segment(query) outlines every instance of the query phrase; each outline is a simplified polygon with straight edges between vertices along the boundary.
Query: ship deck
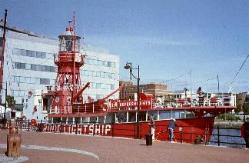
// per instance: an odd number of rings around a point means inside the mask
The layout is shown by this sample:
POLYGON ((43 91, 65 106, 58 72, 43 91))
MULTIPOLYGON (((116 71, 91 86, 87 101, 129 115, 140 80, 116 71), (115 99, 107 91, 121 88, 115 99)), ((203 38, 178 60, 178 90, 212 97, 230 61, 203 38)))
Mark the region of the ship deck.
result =
MULTIPOLYGON (((249 150, 241 149, 218 147, 199 145, 171 143, 163 141, 155 141, 152 146, 145 146, 145 140, 117 138, 93 136, 72 135, 48 133, 27 132, 23 131, 22 133, 22 145, 24 145, 21 150, 21 155, 26 156, 29 160, 26 162, 34 162, 38 163, 47 162, 90 162, 129 162, 172 162, 176 163, 181 162, 189 163, 196 162, 220 162, 218 163, 227 162, 249 162, 249 150), (82 153, 75 153, 80 151, 82 153), (78 148, 78 151, 74 150, 78 148)), ((5 150, 3 146, 6 144, 7 134, 7 130, 2 130, 0 133, 0 163, 5 150)))

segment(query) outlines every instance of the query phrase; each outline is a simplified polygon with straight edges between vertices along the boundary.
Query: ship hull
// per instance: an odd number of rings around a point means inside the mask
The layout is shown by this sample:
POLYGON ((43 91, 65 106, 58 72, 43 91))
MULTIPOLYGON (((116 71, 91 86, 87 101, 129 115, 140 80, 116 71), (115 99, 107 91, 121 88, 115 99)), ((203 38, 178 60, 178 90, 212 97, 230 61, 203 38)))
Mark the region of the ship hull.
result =
MULTIPOLYGON (((136 123, 124 123, 102 124, 64 124, 62 123, 44 124, 42 131, 47 132, 54 132, 74 134, 91 135, 110 136, 114 137, 137 138, 137 130, 139 125, 139 138, 145 138, 145 135, 150 131, 150 127, 148 122, 142 122, 136 123)), ((214 122, 214 117, 205 117, 201 118, 196 118, 176 119, 176 127, 174 131, 174 141, 177 142, 195 143, 208 142, 211 136, 214 122)), ((155 140, 167 141, 169 140, 168 127, 169 120, 160 120, 155 122, 155 140)))

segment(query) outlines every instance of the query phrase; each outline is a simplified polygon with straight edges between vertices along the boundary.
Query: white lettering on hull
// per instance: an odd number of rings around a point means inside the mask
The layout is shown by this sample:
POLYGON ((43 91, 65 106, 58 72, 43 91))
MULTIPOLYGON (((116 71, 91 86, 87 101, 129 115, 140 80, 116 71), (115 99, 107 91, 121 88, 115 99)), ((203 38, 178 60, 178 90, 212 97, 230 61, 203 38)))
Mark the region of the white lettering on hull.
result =
POLYGON ((81 125, 77 125, 59 124, 45 124, 45 126, 43 130, 45 132, 52 132, 69 133, 81 134, 94 135, 99 135, 106 136, 111 135, 111 130, 112 126, 107 124, 93 124, 85 125, 87 124, 81 125))

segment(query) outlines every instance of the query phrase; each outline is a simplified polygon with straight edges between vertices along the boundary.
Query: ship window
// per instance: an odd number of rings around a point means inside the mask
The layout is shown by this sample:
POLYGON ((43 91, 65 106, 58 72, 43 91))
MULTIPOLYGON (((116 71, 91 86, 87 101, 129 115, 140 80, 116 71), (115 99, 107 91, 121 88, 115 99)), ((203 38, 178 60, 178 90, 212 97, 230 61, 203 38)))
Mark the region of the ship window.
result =
POLYGON ((73 124, 74 122, 73 123, 73 118, 68 118, 68 124, 73 124))
POLYGON ((104 122, 104 117, 100 116, 102 117, 98 117, 98 123, 99 123, 103 124, 104 122))
POLYGON ((140 112, 139 115, 139 121, 146 121, 146 112, 140 112))
POLYGON ((97 117, 90 117, 90 123, 96 123, 97 121, 97 117))
POLYGON ((66 118, 64 116, 61 121, 62 123, 66 123, 66 118))
POLYGON ((82 123, 88 123, 90 119, 89 117, 82 117, 82 123))
POLYGON ((60 118, 56 117, 53 118, 53 123, 59 123, 60 122, 60 118))
POLYGON ((159 111, 159 117, 160 121, 162 119, 169 119, 173 117, 172 113, 169 111, 159 111))
MULTIPOLYGON (((157 117, 158 113, 157 111, 151 111, 149 112, 148 113, 148 117, 153 116, 151 117, 153 117, 153 120, 157 120, 158 115, 157 117)), ((148 118, 148 119, 149 119, 150 118, 148 118)))
POLYGON ((176 119, 180 118, 181 113, 180 115, 181 112, 177 111, 176 111, 174 113, 176 119))
POLYGON ((116 113, 116 122, 118 123, 127 122, 127 112, 118 112, 120 113, 116 113))
POLYGON ((68 51, 72 51, 72 40, 66 40, 66 50, 68 51))
POLYGON ((194 118, 195 116, 196 115, 192 112, 186 112, 186 118, 194 118))
POLYGON ((106 116, 105 123, 114 123, 115 118, 114 113, 108 113, 106 116))
POLYGON ((186 113, 184 112, 180 112, 180 118, 186 118, 186 113))
POLYGON ((80 118, 79 117, 75 117, 75 124, 79 124, 80 122, 80 118))
POLYGON ((136 112, 129 112, 128 115, 129 115, 128 118, 129 116, 128 122, 135 122, 136 120, 136 112))

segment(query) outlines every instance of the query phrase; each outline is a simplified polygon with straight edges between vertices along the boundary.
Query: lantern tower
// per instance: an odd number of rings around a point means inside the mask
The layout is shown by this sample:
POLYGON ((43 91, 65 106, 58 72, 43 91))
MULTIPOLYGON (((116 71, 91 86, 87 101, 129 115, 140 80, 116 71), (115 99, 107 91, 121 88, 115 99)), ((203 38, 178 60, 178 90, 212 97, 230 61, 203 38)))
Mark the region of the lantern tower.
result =
POLYGON ((76 35, 75 28, 75 21, 73 18, 73 22, 70 21, 66 30, 63 34, 59 35, 59 53, 55 56, 54 61, 58 68, 57 76, 56 78, 54 91, 50 91, 50 96, 51 94, 53 98, 52 103, 51 113, 69 114, 72 113, 72 107, 74 103, 81 103, 83 100, 82 93, 85 88, 89 86, 89 82, 81 89, 80 71, 80 67, 84 65, 84 59, 85 55, 80 54, 80 37, 76 35))

